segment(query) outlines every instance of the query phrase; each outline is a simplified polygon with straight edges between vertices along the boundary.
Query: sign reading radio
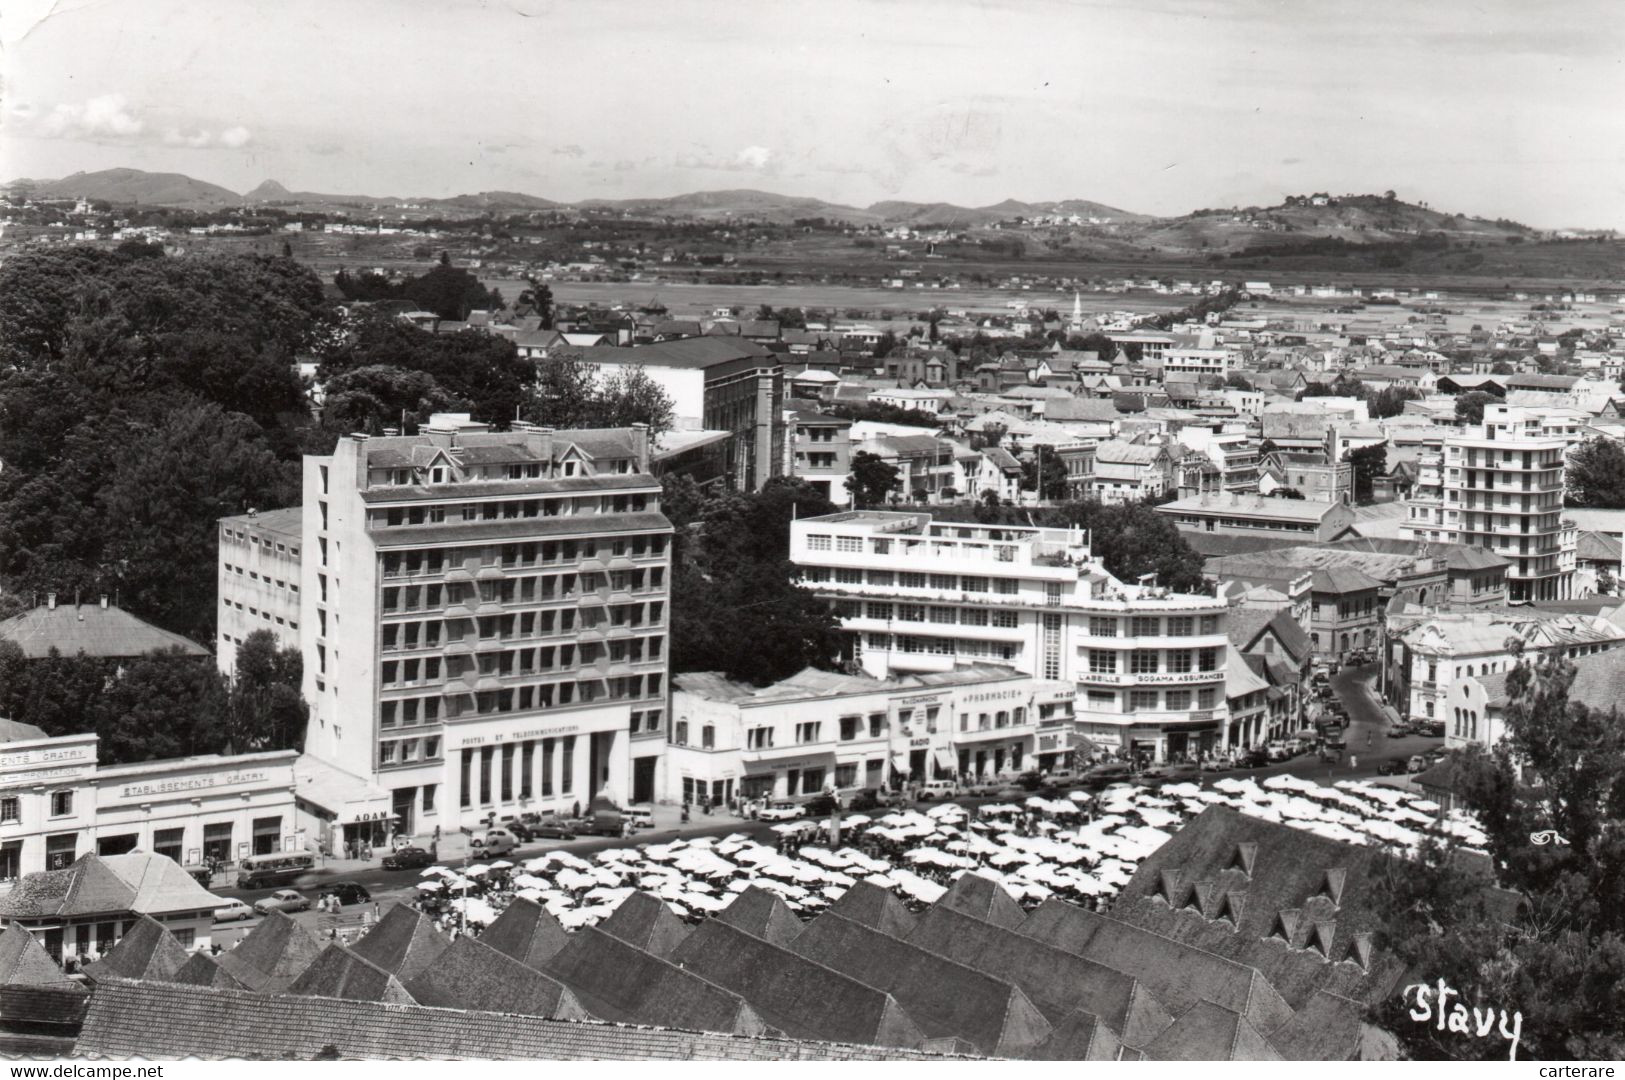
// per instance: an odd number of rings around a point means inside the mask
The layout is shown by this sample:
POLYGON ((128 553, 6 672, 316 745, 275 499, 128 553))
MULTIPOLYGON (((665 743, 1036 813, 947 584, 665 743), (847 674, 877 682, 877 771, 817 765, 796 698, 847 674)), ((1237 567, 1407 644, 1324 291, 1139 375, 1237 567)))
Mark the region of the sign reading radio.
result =
POLYGON ((230 787, 244 784, 261 783, 267 780, 268 774, 264 772, 241 772, 225 774, 221 776, 204 776, 126 785, 119 790, 119 798, 137 798, 222 787, 230 787))

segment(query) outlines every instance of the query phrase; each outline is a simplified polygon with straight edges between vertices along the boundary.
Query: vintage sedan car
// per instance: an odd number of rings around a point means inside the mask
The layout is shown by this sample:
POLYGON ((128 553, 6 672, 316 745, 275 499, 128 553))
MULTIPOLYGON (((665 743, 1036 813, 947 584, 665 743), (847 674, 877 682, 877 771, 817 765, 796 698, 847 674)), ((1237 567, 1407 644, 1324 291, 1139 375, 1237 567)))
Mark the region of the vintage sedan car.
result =
POLYGON ((309 899, 297 891, 290 889, 282 889, 255 902, 252 909, 257 913, 263 915, 275 911, 279 911, 285 914, 308 910, 311 905, 309 899))
POLYGON ((221 922, 235 921, 252 918, 256 915, 253 908, 243 900, 236 898, 231 898, 225 904, 214 911, 214 922, 221 922))
POLYGON ((382 866, 384 870, 401 870, 418 869, 430 866, 434 861, 432 855, 427 850, 417 847, 407 847, 383 857, 382 866))
POLYGON ((803 818, 805 814, 805 808, 800 804, 789 801, 780 800, 771 803, 759 812, 759 819, 769 821, 788 821, 803 818))

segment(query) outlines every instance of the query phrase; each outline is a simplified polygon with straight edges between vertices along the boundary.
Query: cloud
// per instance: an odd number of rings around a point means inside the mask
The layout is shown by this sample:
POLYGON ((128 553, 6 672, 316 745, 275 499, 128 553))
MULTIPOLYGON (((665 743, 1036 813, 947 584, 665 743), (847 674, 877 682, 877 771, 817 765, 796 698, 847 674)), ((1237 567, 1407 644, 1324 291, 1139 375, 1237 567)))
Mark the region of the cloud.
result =
POLYGON ((576 144, 569 144, 564 146, 555 148, 551 151, 552 154, 572 157, 577 158, 584 156, 584 151, 582 147, 576 144))
POLYGON ((124 94, 113 93, 88 99, 81 103, 60 103, 40 119, 39 130, 48 137, 98 142, 135 140, 144 131, 145 123, 129 106, 124 94))
POLYGON ((164 133, 163 141, 166 145, 196 149, 220 148, 235 149, 247 145, 252 139, 251 131, 241 125, 228 128, 217 134, 205 129, 169 129, 164 133))
POLYGON ((773 151, 769 148, 757 145, 752 145, 740 150, 735 157, 735 166, 741 169, 757 171, 764 171, 774 159, 773 151))

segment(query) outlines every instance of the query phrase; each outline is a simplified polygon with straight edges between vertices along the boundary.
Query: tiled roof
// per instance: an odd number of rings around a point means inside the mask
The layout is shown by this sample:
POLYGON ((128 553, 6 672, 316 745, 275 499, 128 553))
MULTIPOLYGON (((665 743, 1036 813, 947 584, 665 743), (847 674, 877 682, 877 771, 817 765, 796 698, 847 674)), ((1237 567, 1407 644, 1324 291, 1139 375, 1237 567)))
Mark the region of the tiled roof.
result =
POLYGON ((1031 938, 935 904, 920 916, 908 942, 1017 986, 1053 1025, 1079 1008, 1099 1017, 1129 1046, 1142 1045, 1172 1021, 1169 1012, 1129 976, 1031 938))
POLYGON ((606 1021, 745 1035, 775 1034, 757 1012, 742 997, 696 974, 590 926, 570 934, 568 944, 545 963, 544 970, 570 988, 591 1015, 606 1021))
POLYGON ((1364 1007, 1359 1003, 1325 991, 1319 991, 1288 1021, 1268 1034, 1269 1041, 1284 1060, 1318 1061, 1362 1060, 1364 1007))
POLYGON ((115 945, 96 962, 85 967, 85 973, 93 982, 111 978, 170 980, 188 959, 187 952, 160 923, 146 915, 140 915, 115 945))
POLYGON ((1161 511, 1169 513, 1185 513, 1237 514, 1260 519, 1319 523, 1336 510, 1347 510, 1339 504, 1294 500, 1231 492, 1187 497, 1156 507, 1161 511))
POLYGON ((1005 929, 1016 929, 1025 921, 1026 913, 1008 892, 993 880, 975 872, 960 875, 936 903, 1005 929))
POLYGON ((658 898, 639 891, 624 899, 609 917, 599 924, 599 929, 655 956, 669 959, 690 934, 690 928, 658 898))
POLYGON ((404 904, 396 904, 387 911, 376 925, 350 947, 354 954, 391 973, 405 983, 434 965, 451 944, 450 939, 435 927, 428 916, 404 904))
POLYGON ((740 360, 754 360, 763 364, 777 365, 772 352, 755 342, 737 337, 706 337, 686 338, 630 348, 607 346, 585 347, 578 350, 583 360, 596 364, 634 365, 697 369, 703 369, 740 360))
POLYGON ((100 856, 87 852, 66 869, 29 874, 0 899, 0 915, 17 918, 68 917, 108 913, 158 913, 212 910, 223 902, 197 885, 173 860, 163 856, 136 852, 117 856, 100 856))
POLYGON ((1323 569, 1315 569, 1312 585, 1313 590, 1318 593, 1340 594, 1379 589, 1384 583, 1356 568, 1348 567, 1331 567, 1323 569))
POLYGON ((1135 977, 1171 1011, 1181 1012, 1200 1000, 1211 1000, 1243 1015, 1260 1030, 1272 1030, 1290 1018, 1293 1011, 1256 969, 1114 918, 1060 901, 1048 900, 1029 914, 1020 932, 1135 977))
POLYGON ((826 910, 889 935, 906 939, 914 926, 914 918, 900 898, 890 890, 865 880, 859 880, 826 910))
POLYGON ((709 920, 699 925, 672 956, 672 961, 743 997, 764 1020, 790 1037, 891 1046, 920 1047, 924 1034, 891 995, 719 921, 709 920))
POLYGON ((753 885, 735 897, 717 916, 719 920, 773 944, 786 947, 803 930, 803 924, 780 896, 770 890, 753 885))
POLYGON ((1082 1010, 1077 1010, 1053 1024, 1050 1036, 1022 1056, 1029 1060, 1081 1061, 1113 1061, 1127 1058, 1122 1056, 1124 1048, 1120 1040, 1095 1016, 1082 1010))
POLYGON ((254 994, 177 985, 116 980, 97 987, 76 1048, 75 1056, 95 1058, 169 1058, 310 1060, 320 1055, 351 1059, 640 1060, 852 1060, 931 1057, 897 1048, 741 1037, 368 1002, 254 994))
POLYGON ((422 1005, 578 1020, 591 1018, 574 994, 562 983, 541 971, 494 950, 471 936, 464 936, 436 955, 432 964, 404 982, 408 993, 422 1005))
POLYGON ((274 911, 269 913, 231 949, 223 952, 215 960, 225 973, 248 989, 265 993, 283 992, 305 971, 322 951, 322 946, 312 932, 285 913, 274 911))
POLYGON ((4 717, 0 717, 0 743, 48 738, 47 734, 43 729, 33 725, 20 722, 4 717))
POLYGON ((250 989, 230 974, 207 952, 198 952, 191 955, 175 974, 170 981, 183 984, 220 989, 245 990, 250 989))
POLYGON ((1281 1060, 1281 1056, 1246 1019, 1233 1011, 1208 1001, 1199 1001, 1180 1015, 1171 1026, 1143 1049, 1147 1060, 1231 1061, 1281 1060))
POLYGON ((1008 983, 827 911, 811 921, 789 947, 798 954, 891 995, 928 1038, 958 1037, 968 1041, 980 1054, 1001 1057, 1021 1056, 1049 1037, 1052 1026, 1022 992, 1008 983))
POLYGON ((342 945, 330 943, 288 988, 287 993, 295 995, 402 1004, 413 1004, 413 999, 394 975, 356 955, 342 945))
POLYGON ((115 606, 102 607, 98 604, 59 604, 54 608, 44 605, 0 622, 0 640, 16 641, 28 658, 45 657, 54 647, 61 655, 71 657, 82 652, 89 657, 130 658, 151 652, 178 649, 188 656, 203 657, 210 655, 208 650, 181 636, 158 628, 115 606))
POLYGON ((78 988, 78 984, 68 978, 34 937, 25 929, 18 928, 0 933, 0 984, 9 985, 53 986, 78 988))
POLYGON ((480 941, 503 954, 528 965, 539 968, 567 944, 569 936, 557 919, 543 907, 528 899, 516 898, 479 936, 480 941))
POLYGON ((1377 863, 1387 857, 1375 848, 1346 844, 1240 813, 1228 807, 1213 806, 1197 816, 1141 864, 1113 907, 1113 917, 1257 969, 1291 1008, 1300 1008, 1320 989, 1366 1003, 1386 996, 1403 970, 1397 958, 1372 944, 1383 927, 1372 903, 1377 863), (1199 890, 1223 899, 1205 915, 1199 890))

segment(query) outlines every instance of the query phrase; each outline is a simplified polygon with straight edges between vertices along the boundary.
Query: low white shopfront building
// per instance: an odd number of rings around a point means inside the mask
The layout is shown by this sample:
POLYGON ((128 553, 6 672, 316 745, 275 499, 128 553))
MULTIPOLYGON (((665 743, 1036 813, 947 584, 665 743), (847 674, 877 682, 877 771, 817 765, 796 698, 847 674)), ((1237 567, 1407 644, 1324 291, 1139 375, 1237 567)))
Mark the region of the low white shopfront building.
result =
POLYGON ((966 780, 1064 764, 1072 742, 1074 685, 1038 679, 1003 666, 977 663, 947 671, 882 680, 810 669, 766 688, 755 688, 712 673, 688 673, 674 679, 672 741, 667 751, 663 801, 727 803, 736 799, 811 796, 827 790, 845 793, 946 779, 966 780))
POLYGON ((209 858, 231 863, 249 854, 298 849, 304 846, 295 820, 293 750, 229 756, 212 755, 111 766, 97 766, 97 738, 93 733, 50 737, 25 725, 9 724, 12 737, 0 745, 0 890, 9 889, 21 876, 38 871, 64 869, 86 852, 109 856, 139 851, 168 856, 184 866, 197 866, 209 858))

